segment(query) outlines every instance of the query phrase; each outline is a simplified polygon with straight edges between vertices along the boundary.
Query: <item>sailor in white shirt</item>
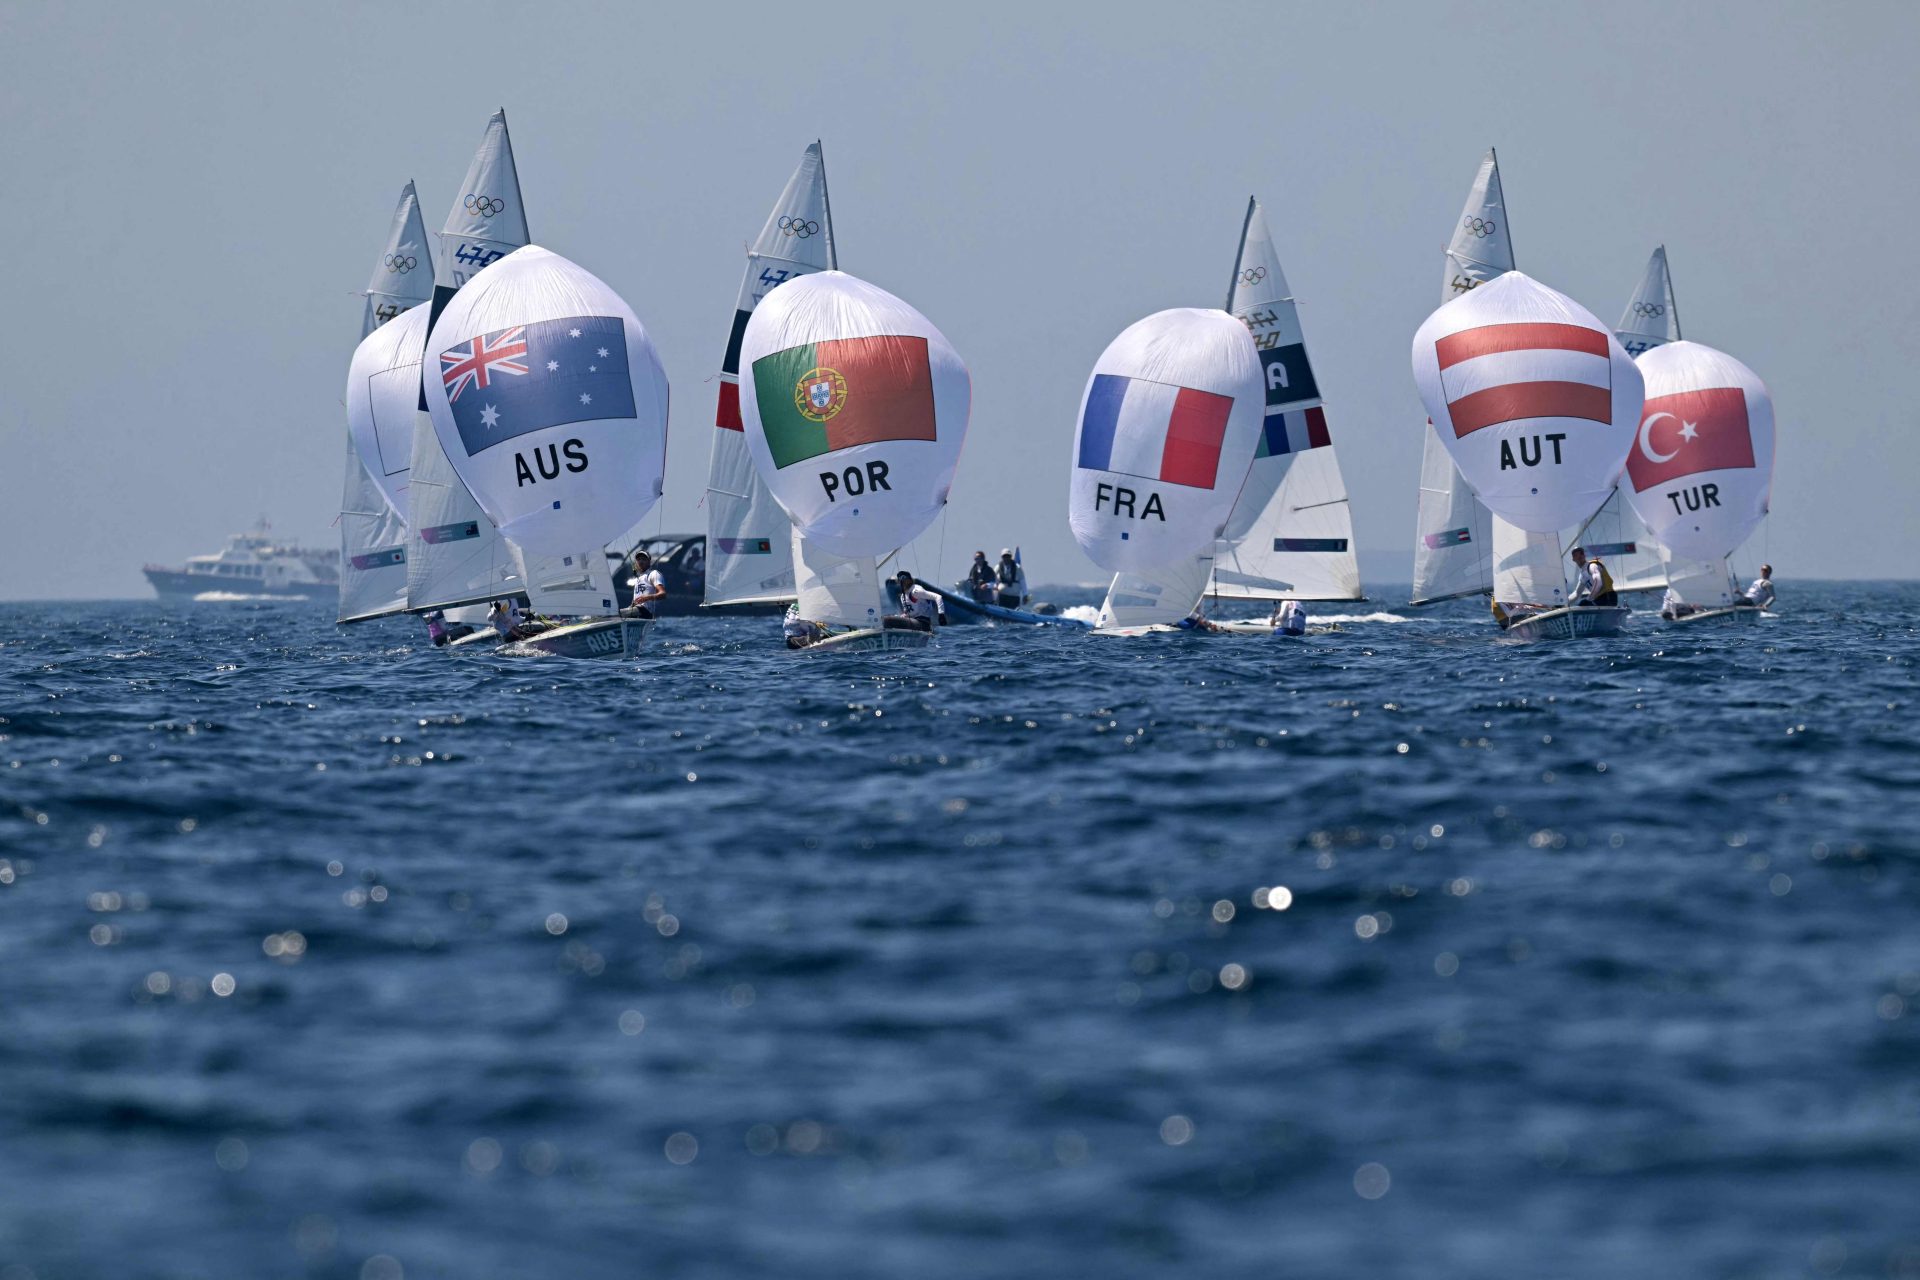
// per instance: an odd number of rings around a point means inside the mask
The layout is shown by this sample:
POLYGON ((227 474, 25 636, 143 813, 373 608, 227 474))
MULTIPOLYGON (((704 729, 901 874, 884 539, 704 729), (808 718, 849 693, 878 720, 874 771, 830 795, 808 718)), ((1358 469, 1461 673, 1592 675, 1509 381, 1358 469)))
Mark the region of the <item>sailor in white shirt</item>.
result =
POLYGON ((896 574, 895 580, 899 596, 899 606, 902 615, 911 620, 921 629, 931 631, 937 627, 939 618, 939 599, 937 595, 916 585, 910 571, 902 570, 896 574))
POLYGON ((651 618, 656 617, 654 605, 667 594, 663 577, 659 570, 652 568, 650 553, 642 550, 634 552, 633 601, 624 612, 628 617, 651 618))
POLYGON ((1774 603, 1775 597, 1774 587, 1771 581, 1771 566, 1762 564, 1760 574, 1746 590, 1743 602, 1762 609, 1768 608, 1774 603))
POLYGON ((1276 608, 1272 618, 1276 633, 1291 636, 1300 636, 1305 634, 1307 616, 1306 611, 1299 601, 1289 599, 1281 602, 1276 608))

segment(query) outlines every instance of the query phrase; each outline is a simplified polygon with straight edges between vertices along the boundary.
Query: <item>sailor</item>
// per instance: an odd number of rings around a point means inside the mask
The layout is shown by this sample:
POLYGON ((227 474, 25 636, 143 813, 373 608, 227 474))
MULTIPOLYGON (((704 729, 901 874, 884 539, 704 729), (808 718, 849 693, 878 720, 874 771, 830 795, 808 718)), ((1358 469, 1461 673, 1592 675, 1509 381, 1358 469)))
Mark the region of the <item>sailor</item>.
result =
POLYGON ((1305 634, 1307 612, 1298 600, 1287 599, 1278 603, 1270 620, 1275 628, 1275 633, 1291 636, 1301 636, 1305 634))
POLYGON ((1177 629, 1205 632, 1217 632, 1223 630, 1204 616, 1203 605, 1196 605, 1192 612, 1186 617, 1173 624, 1177 629))
POLYGON ((1673 587, 1669 586, 1663 595, 1660 616, 1667 621, 1676 620, 1702 611, 1702 606, 1687 602, 1680 597, 1673 587))
POLYGON ((967 578, 970 593, 977 603, 992 603, 999 589, 993 568, 987 561, 984 550, 976 550, 967 578))
POLYGON ((911 573, 905 569, 896 574, 895 582, 899 597, 900 617, 918 629, 931 632, 936 628, 939 609, 937 596, 917 586, 911 573))
POLYGON ((444 614, 442 610, 432 610, 425 615, 430 639, 434 646, 442 647, 450 642, 444 614))
POLYGON ((1569 553, 1575 565, 1577 578, 1569 603, 1608 607, 1618 605, 1618 598, 1610 574, 1598 557, 1590 560, 1582 547, 1576 546, 1569 553))
POLYGON ((1771 580, 1771 565, 1763 564, 1759 575, 1735 604, 1763 609, 1769 608, 1774 602, 1775 598, 1774 588, 1771 580))
POLYGON ((667 595, 663 577, 659 570, 653 568, 650 553, 644 550, 634 552, 633 564, 634 574, 632 603, 622 611, 623 616, 648 619, 656 617, 653 606, 667 595))
POLYGON ((1548 611, 1549 606, 1520 602, 1502 602, 1495 600, 1490 604, 1494 619, 1501 630, 1505 630, 1515 623, 1532 614, 1548 611))
POLYGON ((492 602, 487 615, 487 621, 503 639, 510 638, 519 621, 517 606, 510 600, 505 602, 497 600, 492 602))
POLYGON ((790 650, 805 648, 824 637, 824 629, 819 624, 800 618, 797 611, 797 606, 791 606, 783 624, 783 634, 786 647, 790 650))
POLYGON ((998 588, 997 603, 1004 608, 1019 608, 1024 602, 1026 595, 1026 581, 1023 568, 1015 559, 1011 549, 1003 549, 995 576, 998 588))

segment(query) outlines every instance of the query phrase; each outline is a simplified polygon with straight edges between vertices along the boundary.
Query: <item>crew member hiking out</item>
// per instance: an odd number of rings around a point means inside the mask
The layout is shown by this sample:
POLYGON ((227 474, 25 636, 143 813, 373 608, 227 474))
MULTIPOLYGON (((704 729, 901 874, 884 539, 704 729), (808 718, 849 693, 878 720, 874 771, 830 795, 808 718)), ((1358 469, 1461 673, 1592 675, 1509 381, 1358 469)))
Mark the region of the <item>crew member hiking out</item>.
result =
POLYGON ((1610 574, 1599 558, 1589 559, 1584 549, 1577 546, 1569 553, 1576 567, 1576 581, 1569 603, 1610 607, 1618 604, 1618 597, 1610 574))

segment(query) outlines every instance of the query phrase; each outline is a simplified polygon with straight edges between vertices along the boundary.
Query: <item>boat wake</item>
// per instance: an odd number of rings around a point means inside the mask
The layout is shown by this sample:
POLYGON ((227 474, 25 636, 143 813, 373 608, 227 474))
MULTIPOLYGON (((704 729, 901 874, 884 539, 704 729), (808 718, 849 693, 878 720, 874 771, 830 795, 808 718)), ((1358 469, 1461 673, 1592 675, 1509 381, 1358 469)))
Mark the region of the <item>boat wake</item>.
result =
POLYGON ((195 594, 193 600, 197 603, 273 602, 282 598, 274 595, 249 593, 238 593, 223 591, 208 591, 195 594))
POLYGON ((1068 618, 1085 623, 1091 626, 1097 626, 1099 622, 1100 610, 1098 606, 1076 605, 1067 607, 1061 610, 1061 615, 1068 618))

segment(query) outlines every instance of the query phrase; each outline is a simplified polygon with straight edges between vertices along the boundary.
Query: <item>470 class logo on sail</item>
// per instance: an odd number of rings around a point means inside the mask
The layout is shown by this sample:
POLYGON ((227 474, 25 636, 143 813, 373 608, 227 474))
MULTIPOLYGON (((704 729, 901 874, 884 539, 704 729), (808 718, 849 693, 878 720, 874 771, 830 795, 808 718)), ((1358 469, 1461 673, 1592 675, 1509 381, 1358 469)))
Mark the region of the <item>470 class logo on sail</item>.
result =
POLYGON ((845 406, 848 392, 847 381, 841 373, 831 367, 817 366, 808 370, 797 382, 794 391, 794 403, 801 415, 809 421, 823 423, 833 419, 845 406))

